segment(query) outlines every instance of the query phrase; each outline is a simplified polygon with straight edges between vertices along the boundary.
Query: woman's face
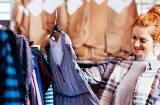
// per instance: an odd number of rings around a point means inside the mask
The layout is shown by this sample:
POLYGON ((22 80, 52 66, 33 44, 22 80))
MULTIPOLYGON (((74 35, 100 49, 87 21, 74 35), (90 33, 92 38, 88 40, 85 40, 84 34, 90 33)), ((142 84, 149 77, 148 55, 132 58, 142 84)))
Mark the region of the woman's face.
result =
POLYGON ((154 27, 153 26, 147 27, 134 26, 132 34, 131 42, 133 50, 133 53, 139 58, 143 58, 145 59, 146 57, 153 56, 153 50, 154 42, 149 32, 152 30, 153 30, 154 27))

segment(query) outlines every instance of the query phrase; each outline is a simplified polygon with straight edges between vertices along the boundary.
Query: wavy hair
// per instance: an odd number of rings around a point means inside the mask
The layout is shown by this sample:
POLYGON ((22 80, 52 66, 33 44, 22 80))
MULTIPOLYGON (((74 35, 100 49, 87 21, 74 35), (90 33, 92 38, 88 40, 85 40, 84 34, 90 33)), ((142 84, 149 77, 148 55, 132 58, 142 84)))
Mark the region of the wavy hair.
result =
POLYGON ((150 10, 146 13, 139 15, 136 19, 133 25, 134 26, 140 26, 145 27, 154 26, 154 29, 150 32, 152 39, 153 37, 154 42, 160 42, 160 4, 156 4, 158 5, 155 5, 149 9, 150 10))

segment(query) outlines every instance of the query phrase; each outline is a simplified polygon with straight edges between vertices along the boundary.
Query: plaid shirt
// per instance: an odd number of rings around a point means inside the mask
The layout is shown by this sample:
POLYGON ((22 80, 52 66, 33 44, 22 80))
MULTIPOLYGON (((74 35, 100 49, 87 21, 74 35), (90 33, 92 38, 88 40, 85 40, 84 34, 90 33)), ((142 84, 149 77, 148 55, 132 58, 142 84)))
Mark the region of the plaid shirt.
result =
MULTIPOLYGON (((93 67, 89 69, 84 69, 85 72, 84 75, 88 82, 92 84, 93 81, 94 85, 96 83, 100 83, 101 85, 99 92, 99 98, 102 105, 112 105, 113 98, 115 94, 117 88, 121 81, 125 76, 130 69, 133 60, 135 60, 135 56, 133 54, 128 58, 127 59, 121 58, 114 58, 110 60, 109 60, 104 64, 102 64, 97 67, 93 67)), ((134 105, 160 105, 160 65, 151 65, 151 63, 148 63, 146 66, 146 70, 139 76, 136 84, 134 93, 133 102, 134 105)))

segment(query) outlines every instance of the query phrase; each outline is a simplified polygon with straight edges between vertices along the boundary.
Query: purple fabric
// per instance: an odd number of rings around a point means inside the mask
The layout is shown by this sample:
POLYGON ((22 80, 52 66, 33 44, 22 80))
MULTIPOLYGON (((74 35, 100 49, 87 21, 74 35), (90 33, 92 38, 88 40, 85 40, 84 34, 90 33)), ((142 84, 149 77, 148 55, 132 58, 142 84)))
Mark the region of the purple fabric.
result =
MULTIPOLYGON (((55 105, 100 105, 100 103, 96 96, 90 87, 87 82, 82 75, 80 71, 80 69, 77 63, 77 59, 72 47, 71 42, 67 34, 63 32, 61 32, 60 35, 60 37, 58 41, 62 43, 57 44, 57 43, 50 39, 50 62, 52 74, 52 78, 54 94, 54 101, 55 105), (53 55, 54 50, 56 50, 59 55, 63 54, 62 55, 61 63, 60 64, 56 62, 56 57, 55 52, 53 55), (55 47, 59 48, 63 48, 62 49, 54 49, 55 47), (58 51, 62 50, 61 51, 61 52, 58 51)), ((60 56, 59 58, 61 58, 60 56)))

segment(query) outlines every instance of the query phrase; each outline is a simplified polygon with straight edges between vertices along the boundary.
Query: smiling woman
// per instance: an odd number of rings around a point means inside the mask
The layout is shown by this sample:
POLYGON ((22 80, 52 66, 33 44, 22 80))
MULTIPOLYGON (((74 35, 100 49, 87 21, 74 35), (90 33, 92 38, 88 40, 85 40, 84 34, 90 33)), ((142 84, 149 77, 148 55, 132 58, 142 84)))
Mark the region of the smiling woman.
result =
POLYGON ((160 5, 156 5, 156 6, 151 8, 147 13, 141 15, 135 20, 132 37, 131 41, 133 49, 134 54, 138 56, 136 57, 149 58, 153 58, 158 59, 155 57, 159 55, 159 53, 154 53, 160 50, 158 49, 155 50, 158 44, 159 46, 160 38, 160 17, 159 19, 160 11, 160 5))
MULTIPOLYGON (((160 17, 159 19, 160 13, 160 5, 156 5, 147 12, 138 16, 135 21, 133 25, 133 28, 131 42, 133 50, 133 52, 127 59, 121 58, 115 58, 108 60, 105 64, 101 64, 97 66, 99 67, 86 68, 82 70, 86 72, 87 76, 88 75, 94 78, 87 81, 94 81, 93 84, 96 81, 101 84, 101 86, 99 92, 99 98, 102 105, 156 105, 160 105, 159 97, 160 91, 157 87, 159 87, 160 85, 160 79, 158 78, 160 66, 160 61, 158 60, 157 59, 157 55, 155 55, 154 50, 155 46, 160 43, 160 17), (102 80, 97 81, 96 78, 100 77, 98 76, 93 76, 98 73, 99 73, 101 74, 102 80)), ((159 51, 160 49, 156 49, 159 51)))
POLYGON ((154 57, 153 51, 154 41, 151 36, 150 33, 150 31, 154 29, 154 26, 147 27, 135 26, 134 25, 132 37, 131 40, 131 42, 133 50, 133 52, 136 56, 138 58, 153 59, 153 60, 157 59, 155 55, 154 57))
MULTIPOLYGON (((160 71, 159 73, 160 67, 160 61, 158 60, 157 59, 157 55, 154 55, 154 49, 157 44, 159 44, 160 40, 160 17, 159 19, 160 13, 160 4, 158 5, 159 4, 155 5, 147 12, 138 16, 135 21, 133 25, 133 28, 131 42, 133 50, 133 53, 128 56, 128 58, 118 57, 109 58, 105 63, 101 64, 100 64, 96 67, 87 68, 83 68, 81 71, 85 79, 91 84, 100 84, 99 92, 98 97, 100 101, 101 105, 160 105, 160 89, 156 87, 160 87, 160 77, 159 79, 160 71)), ((49 51, 50 50, 51 52, 52 48, 50 47, 49 51)), ((52 45, 50 41, 50 46, 52 45)), ((66 75, 64 76, 68 76, 70 75, 66 75)))

